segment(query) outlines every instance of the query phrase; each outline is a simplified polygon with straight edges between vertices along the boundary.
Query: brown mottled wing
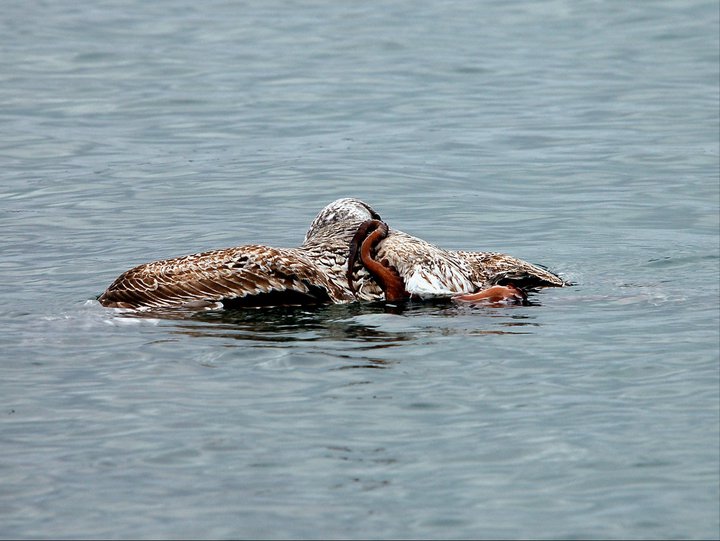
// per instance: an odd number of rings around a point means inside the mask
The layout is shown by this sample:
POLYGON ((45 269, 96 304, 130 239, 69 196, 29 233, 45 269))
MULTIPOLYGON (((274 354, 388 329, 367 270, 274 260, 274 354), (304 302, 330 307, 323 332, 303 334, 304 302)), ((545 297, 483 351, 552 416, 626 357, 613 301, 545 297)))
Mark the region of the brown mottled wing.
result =
POLYGON ((295 249, 282 249, 259 245, 247 245, 229 249, 210 251, 183 257, 144 264, 129 270, 118 277, 98 299, 103 306, 125 308, 160 308, 216 306, 223 305, 227 307, 295 305, 329 302, 342 293, 313 263, 304 253, 295 249))
POLYGON ((567 284, 562 278, 540 266, 529 263, 525 261, 502 253, 486 252, 476 252, 458 251, 457 254, 468 261, 473 269, 473 281, 484 286, 512 284, 527 289, 531 289, 543 287, 561 287, 567 284))

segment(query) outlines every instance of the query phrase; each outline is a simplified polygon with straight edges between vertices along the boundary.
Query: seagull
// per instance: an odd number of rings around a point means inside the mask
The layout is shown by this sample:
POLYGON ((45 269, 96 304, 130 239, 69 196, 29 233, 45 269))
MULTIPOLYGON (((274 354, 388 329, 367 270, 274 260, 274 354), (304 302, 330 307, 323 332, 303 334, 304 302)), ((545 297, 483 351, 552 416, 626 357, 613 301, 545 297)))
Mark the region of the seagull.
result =
POLYGON ((523 300, 528 290, 567 285, 561 278, 543 268, 506 255, 488 252, 449 251, 395 229, 390 229, 374 209, 359 199, 342 197, 321 210, 311 223, 302 244, 295 248, 283 248, 257 244, 250 244, 199 253, 142 264, 122 273, 97 299, 105 307, 136 310, 181 309, 193 310, 329 304, 340 304, 358 301, 397 301, 445 296, 459 302, 523 300))

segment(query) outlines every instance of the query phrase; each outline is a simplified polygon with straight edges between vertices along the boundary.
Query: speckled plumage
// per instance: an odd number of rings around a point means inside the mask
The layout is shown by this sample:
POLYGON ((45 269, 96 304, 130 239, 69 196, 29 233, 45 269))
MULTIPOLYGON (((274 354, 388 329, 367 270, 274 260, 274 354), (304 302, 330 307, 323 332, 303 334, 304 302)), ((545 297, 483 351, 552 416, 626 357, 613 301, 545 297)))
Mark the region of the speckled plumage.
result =
POLYGON ((349 302, 355 299, 348 287, 345 276, 349 242, 360 224, 365 220, 379 217, 375 211, 359 200, 347 198, 337 200, 324 208, 314 219, 301 246, 296 248, 278 248, 255 244, 204 252, 140 265, 121 274, 97 300, 106 307, 140 309, 177 308, 206 308, 335 303, 349 302))
MULTIPOLYGON (((296 248, 278 248, 254 244, 206 252, 143 264, 121 274, 98 299, 103 306, 132 309, 245 307, 258 306, 336 303, 344 303, 356 300, 373 301, 384 299, 383 291, 358 261, 353 268, 354 294, 349 288, 346 272, 350 240, 364 221, 381 218, 371 207, 357 199, 343 198, 328 204, 313 220, 302 245, 296 248)), ((391 228, 390 234, 377 245, 376 256, 394 266, 405 282, 406 290, 416 297, 445 296, 476 291, 484 287, 505 281, 528 287, 561 286, 563 280, 539 267, 503 254, 476 252, 448 251, 391 228)))

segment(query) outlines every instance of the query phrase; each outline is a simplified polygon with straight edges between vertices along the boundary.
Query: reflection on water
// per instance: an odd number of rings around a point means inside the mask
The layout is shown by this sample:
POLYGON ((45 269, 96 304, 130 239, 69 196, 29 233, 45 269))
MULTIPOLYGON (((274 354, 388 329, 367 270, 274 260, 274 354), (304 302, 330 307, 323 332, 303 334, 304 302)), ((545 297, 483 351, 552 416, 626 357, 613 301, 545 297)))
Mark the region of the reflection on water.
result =
POLYGON ((406 342, 432 336, 500 334, 528 334, 539 324, 528 311, 540 307, 537 301, 518 305, 489 306, 477 305, 458 305, 445 298, 420 302, 394 303, 355 303, 343 305, 262 308, 256 309, 202 311, 168 310, 145 312, 130 311, 117 313, 117 317, 176 321, 171 333, 197 337, 227 338, 264 344, 272 343, 353 342, 358 349, 380 349, 391 348, 406 342))

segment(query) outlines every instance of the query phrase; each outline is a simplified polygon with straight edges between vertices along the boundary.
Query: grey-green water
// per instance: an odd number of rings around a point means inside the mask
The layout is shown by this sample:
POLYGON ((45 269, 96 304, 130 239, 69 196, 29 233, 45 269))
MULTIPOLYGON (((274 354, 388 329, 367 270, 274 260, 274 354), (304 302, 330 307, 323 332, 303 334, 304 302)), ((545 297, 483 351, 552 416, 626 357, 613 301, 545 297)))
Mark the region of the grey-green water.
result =
POLYGON ((719 59, 717 1, 380 2, 9 2, 0 13, 0 294, 0 538, 25 538, 704 538, 720 536, 719 59), (375 207, 392 226, 449 248, 503 251, 551 267, 577 286, 539 293, 531 306, 490 309, 418 303, 399 313, 374 305, 218 313, 183 320, 125 319, 92 300, 122 271, 140 262, 244 243, 297 246, 316 211, 343 195, 360 197, 375 207))

